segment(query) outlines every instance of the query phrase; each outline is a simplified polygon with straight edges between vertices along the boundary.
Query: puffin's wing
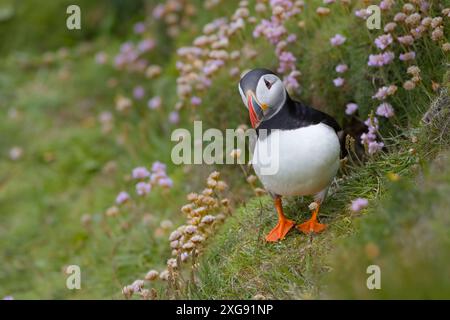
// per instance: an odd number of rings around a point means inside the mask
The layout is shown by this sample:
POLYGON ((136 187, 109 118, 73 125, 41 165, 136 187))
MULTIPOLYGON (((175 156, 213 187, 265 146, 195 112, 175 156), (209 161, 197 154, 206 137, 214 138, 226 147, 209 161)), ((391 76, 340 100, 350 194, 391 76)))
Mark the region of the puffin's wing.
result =
POLYGON ((315 124, 322 123, 326 124, 334 129, 336 133, 343 130, 342 129, 335 119, 331 116, 323 112, 313 108, 309 107, 304 111, 308 113, 307 117, 311 122, 315 124))

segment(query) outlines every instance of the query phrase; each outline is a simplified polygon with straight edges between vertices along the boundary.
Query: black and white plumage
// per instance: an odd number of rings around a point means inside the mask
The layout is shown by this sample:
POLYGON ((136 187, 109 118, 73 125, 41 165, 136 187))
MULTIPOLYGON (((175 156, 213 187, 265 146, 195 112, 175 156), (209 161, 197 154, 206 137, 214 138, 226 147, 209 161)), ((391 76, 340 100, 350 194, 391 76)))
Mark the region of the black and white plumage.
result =
MULTIPOLYGON (((245 74, 241 79, 239 85, 239 90, 244 103, 248 109, 252 125, 258 133, 258 137, 254 147, 252 162, 257 175, 267 190, 277 199, 281 196, 304 195, 314 195, 318 206, 323 201, 330 185, 337 173, 340 163, 340 156, 341 148, 338 134, 342 129, 333 117, 291 99, 282 82, 274 73, 266 69, 255 69, 245 74), (278 170, 269 174, 265 174, 262 169, 267 162, 278 161, 278 170), (266 129, 267 134, 261 134, 261 129, 266 129), (270 153, 259 151, 271 149, 270 153)), ((274 241, 283 238, 285 230, 277 230, 273 229, 270 241, 274 241), (273 235, 274 230, 278 237, 273 235)), ((311 231, 317 231, 312 224, 311 231)))

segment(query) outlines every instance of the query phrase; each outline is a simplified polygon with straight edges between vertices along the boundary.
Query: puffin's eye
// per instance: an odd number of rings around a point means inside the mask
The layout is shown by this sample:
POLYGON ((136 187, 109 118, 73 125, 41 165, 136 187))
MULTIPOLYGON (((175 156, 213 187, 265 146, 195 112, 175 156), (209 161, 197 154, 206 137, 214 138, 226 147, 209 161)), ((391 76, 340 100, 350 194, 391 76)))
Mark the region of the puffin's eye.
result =
POLYGON ((272 86, 272 83, 266 79, 264 77, 264 82, 268 90, 269 89, 270 90, 272 86))

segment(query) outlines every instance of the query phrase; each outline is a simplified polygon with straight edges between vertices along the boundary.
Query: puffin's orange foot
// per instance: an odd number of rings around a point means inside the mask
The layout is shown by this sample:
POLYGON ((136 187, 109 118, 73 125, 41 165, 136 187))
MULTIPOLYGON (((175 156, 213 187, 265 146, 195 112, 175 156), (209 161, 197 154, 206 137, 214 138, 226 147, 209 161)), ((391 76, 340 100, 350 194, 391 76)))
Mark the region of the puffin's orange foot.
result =
POLYGON ((326 228, 326 225, 318 222, 317 219, 312 219, 311 217, 311 219, 301 224, 296 226, 296 228, 303 232, 303 233, 308 234, 312 232, 313 233, 318 233, 322 231, 326 228))
POLYGON ((286 219, 282 221, 279 221, 275 228, 266 236, 266 241, 271 242, 275 242, 281 240, 283 240, 290 229, 295 225, 294 221, 286 219))

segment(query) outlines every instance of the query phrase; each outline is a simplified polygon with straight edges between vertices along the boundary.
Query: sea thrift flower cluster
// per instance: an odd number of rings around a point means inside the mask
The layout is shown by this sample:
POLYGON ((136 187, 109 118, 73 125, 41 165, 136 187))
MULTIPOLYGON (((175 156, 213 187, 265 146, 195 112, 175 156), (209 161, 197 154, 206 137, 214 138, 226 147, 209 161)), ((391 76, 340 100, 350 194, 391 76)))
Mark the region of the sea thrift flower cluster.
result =
POLYGON ((383 102, 378 106, 376 110, 376 114, 379 116, 382 116, 388 118, 392 117, 394 115, 394 111, 392 105, 386 102, 383 102))
MULTIPOLYGON (((169 178, 166 172, 166 165, 158 161, 153 163, 151 171, 144 167, 143 166, 137 167, 132 170, 131 177, 132 179, 137 181, 135 187, 135 191, 138 196, 144 196, 150 193, 153 188, 157 186, 166 189, 173 187, 173 182, 171 178, 169 178)), ((117 196, 115 201, 117 205, 121 205, 131 200, 131 197, 129 193, 125 191, 121 191, 117 196)))
POLYGON ((155 48, 155 41, 150 38, 146 38, 135 44, 131 42, 126 42, 121 45, 119 53, 114 57, 114 65, 117 69, 122 70, 127 70, 133 72, 144 73, 149 64, 147 53, 155 48))
POLYGON ((167 176, 166 169, 166 165, 158 161, 153 163, 152 168, 152 172, 150 177, 150 181, 152 185, 159 185, 160 187, 167 188, 171 188, 173 185, 172 179, 167 176))
POLYGON ((134 102, 130 99, 124 96, 120 95, 121 96, 117 96, 116 99, 115 106, 116 104, 116 110, 120 112, 126 112, 132 107, 133 103, 134 102))
POLYGON ((355 103, 349 103, 346 105, 346 109, 345 112, 347 115, 351 115, 355 113, 358 109, 358 105, 355 103))
POLYGON ((266 38, 271 44, 275 46, 275 53, 279 62, 277 72, 284 75, 284 83, 288 91, 292 92, 299 87, 298 79, 301 75, 301 73, 296 67, 296 58, 294 54, 288 50, 288 44, 297 40, 295 34, 290 34, 285 25, 289 21, 300 13, 304 5, 303 1, 279 0, 272 0, 269 2, 272 10, 272 16, 268 19, 264 19, 254 28, 253 35, 256 39, 262 36, 266 38))
POLYGON ((116 200, 116 204, 120 205, 125 203, 126 202, 130 200, 130 197, 128 193, 124 191, 122 191, 117 195, 116 200))
POLYGON ((162 100, 160 96, 156 96, 150 99, 149 98, 147 105, 149 109, 158 109, 160 108, 162 104, 162 100))
MULTIPOLYGON (((186 263, 190 259, 194 260, 203 251, 205 242, 216 230, 218 225, 226 219, 231 213, 230 200, 222 196, 224 191, 228 188, 227 184, 220 178, 220 173, 216 171, 210 174, 206 181, 206 188, 200 193, 191 193, 187 195, 188 203, 181 208, 181 212, 186 216, 186 224, 179 227, 170 233, 168 239, 173 258, 167 259, 167 269, 160 272, 153 269, 148 271, 143 280, 138 279, 131 284, 124 287, 122 291, 123 296, 128 299, 135 295, 140 295, 143 299, 147 299, 144 295, 148 295, 153 292, 153 298, 156 298, 154 289, 144 289, 145 281, 152 282, 158 280, 165 281, 179 286, 182 285, 182 279, 178 276, 183 263, 186 263)), ((142 168, 136 168, 135 170, 143 173, 142 168)), ((155 169, 162 169, 163 167, 158 164, 155 169)))
POLYGON ((335 69, 336 72, 339 73, 344 73, 348 70, 348 66, 345 64, 338 64, 335 69))
POLYGON ((381 67, 383 66, 391 63, 395 57, 394 53, 390 51, 388 51, 383 53, 377 54, 373 54, 369 55, 369 57, 368 66, 375 67, 381 67))
MULTIPOLYGON (((178 101, 173 111, 167 114, 169 123, 179 123, 182 107, 200 107, 204 101, 203 93, 212 86, 215 77, 228 75, 235 84, 243 68, 251 68, 255 64, 250 62, 261 53, 249 42, 248 30, 254 38, 263 39, 273 46, 276 58, 276 71, 283 75, 285 84, 289 92, 299 88, 300 71, 296 68, 300 53, 291 48, 300 41, 298 30, 307 31, 312 27, 300 15, 304 7, 304 0, 256 0, 252 2, 242 0, 231 16, 218 18, 205 25, 200 33, 189 46, 178 48, 176 66, 179 76, 176 82, 178 101), (249 3, 255 4, 254 8, 249 8, 249 3)), ((424 48, 433 45, 441 47, 444 52, 450 52, 450 45, 446 39, 444 24, 450 16, 450 8, 443 9, 440 16, 435 17, 430 14, 443 8, 431 1, 411 0, 407 3, 393 0, 383 0, 378 2, 382 12, 384 25, 381 32, 373 37, 373 53, 367 56, 368 74, 363 74, 373 81, 375 88, 372 94, 372 109, 366 122, 367 132, 361 135, 360 140, 369 155, 373 155, 383 149, 384 145, 380 140, 379 123, 394 116, 396 111, 393 96, 404 90, 413 90, 422 80, 421 71, 417 64, 425 57, 424 48), (407 71, 408 80, 398 76, 397 67, 407 71)), ((160 280, 176 286, 182 282, 180 275, 185 262, 192 262, 192 269, 196 267, 196 257, 204 250, 207 240, 215 231, 217 226, 231 212, 230 201, 221 195, 228 185, 220 179, 219 172, 213 172, 206 181, 206 187, 202 192, 188 194, 188 203, 180 209, 186 217, 186 223, 174 230, 171 220, 158 221, 160 225, 155 232, 156 237, 167 236, 172 255, 163 270, 150 270, 141 278, 122 288, 126 299, 138 294, 144 299, 156 298, 156 290, 145 288, 150 282, 160 280)), ((133 26, 134 40, 123 43, 118 54, 114 58, 101 51, 96 53, 95 60, 98 64, 113 63, 116 68, 150 79, 158 77, 163 72, 162 67, 151 63, 156 46, 147 21, 140 21, 133 26)), ((121 211, 134 206, 124 206, 134 198, 143 199, 157 188, 171 188, 174 182, 167 176, 165 164, 157 162, 150 167, 135 167, 127 179, 133 183, 131 190, 123 190, 118 194, 114 205, 105 211, 105 217, 117 217, 121 211)), ((189 0, 168 0, 154 8, 151 19, 167 25, 165 29, 170 37, 176 37, 181 30, 189 27, 189 18, 195 14, 196 8, 189 0)), ((150 110, 161 109, 163 102, 160 96, 151 91, 145 82, 135 82, 116 98, 116 109, 120 112, 126 112, 135 106, 146 105, 150 110)), ((349 75, 349 65, 338 59, 334 65, 334 73, 327 85, 342 88, 352 85, 349 75)), ((325 19, 332 14, 331 5, 337 2, 352 10, 354 2, 347 0, 323 0, 321 7, 315 8, 317 19, 325 19)), ((347 38, 338 32, 323 43, 335 51, 348 44, 358 48, 360 43, 353 43, 350 32, 347 38)), ((110 132, 114 121, 112 113, 104 112, 97 116, 104 132, 110 132)), ((349 99, 344 112, 354 120, 363 115, 357 104, 349 99)), ((268 193, 257 186, 257 176, 248 174, 243 168, 247 180, 257 197, 268 193)), ((351 202, 351 211, 358 212, 368 206, 368 199, 358 198, 351 202)), ((225 4, 224 0, 206 0, 198 3, 209 9, 225 4)), ((372 13, 365 8, 354 11, 356 18, 367 19, 372 13)), ((91 216, 83 214, 82 223, 87 226, 93 221, 91 216)), ((112 79, 107 83, 111 89, 118 86, 118 79, 112 79)), ((234 149, 230 155, 237 158, 243 154, 242 150, 234 149)), ((154 218, 147 212, 142 220, 148 223, 154 218)), ((50 63, 56 58, 49 54, 45 59, 50 63)), ((341 94, 352 94, 355 90, 347 90, 341 94)), ((365 28, 365 22, 355 18, 365 28)), ((366 5, 372 2, 362 1, 366 5)), ((371 36, 377 31, 371 30, 371 36)))
POLYGON ((385 50, 393 41, 391 34, 385 34, 376 38, 374 42, 378 49, 379 48, 381 50, 385 50))
MULTIPOLYGON (((375 46, 380 50, 388 50, 383 52, 369 55, 368 66, 379 68, 392 63, 395 57, 394 51, 396 46, 401 47, 401 52, 398 56, 399 60, 410 63, 416 60, 417 52, 410 49, 418 42, 425 37, 430 37, 432 41, 441 42, 445 38, 443 24, 443 17, 439 16, 434 17, 430 15, 430 5, 428 1, 422 0, 416 0, 405 3, 400 7, 400 11, 396 12, 394 10, 397 6, 396 2, 392 0, 382 0, 379 5, 385 16, 391 17, 393 21, 386 21, 384 28, 384 34, 378 36, 374 41, 375 46)), ((389 118, 394 115, 394 108, 387 100, 389 96, 394 95, 397 91, 397 85, 382 85, 371 98, 381 101, 374 111, 377 116, 389 118)), ((382 149, 383 144, 376 141, 376 134, 378 130, 378 118, 371 117, 365 122, 369 131, 361 136, 361 140, 370 155, 382 149)), ((413 90, 421 80, 420 71, 419 67, 412 65, 407 68, 407 74, 412 77, 401 85, 406 90, 413 90)), ((370 14, 367 9, 356 10, 355 15, 366 20, 370 14)), ((442 10, 442 15, 448 15, 449 11, 442 10)))
POLYGON ((337 34, 331 38, 330 41, 331 45, 334 46, 339 46, 343 44, 346 40, 346 37, 345 37, 340 34, 337 34))
POLYGON ((363 209, 367 207, 368 205, 369 204, 367 199, 363 198, 358 198, 354 200, 353 200, 351 204, 351 210, 354 212, 359 212, 363 209))
POLYGON ((379 127, 379 123, 377 118, 372 116, 371 116, 364 122, 368 129, 368 132, 361 135, 361 143, 365 146, 368 153, 368 154, 372 155, 379 151, 384 147, 384 143, 383 142, 379 142, 375 139, 377 139, 377 134, 379 127))
POLYGON ((9 157, 12 161, 16 161, 20 159, 23 155, 23 149, 21 147, 15 146, 16 147, 12 147, 9 151, 9 157))
MULTIPOLYGON (((147 28, 147 22, 139 22, 134 25, 134 31, 137 35, 139 39, 132 41, 127 41, 121 44, 118 54, 112 60, 113 67, 120 71, 129 72, 142 77, 140 78, 155 79, 162 73, 162 68, 155 64, 151 64, 153 52, 156 47, 156 43, 152 36, 147 28)), ((133 101, 146 101, 150 109, 158 109, 162 101, 147 99, 146 97, 148 93, 145 88, 144 84, 139 84, 130 90, 127 96, 121 95, 116 98, 116 109, 120 112, 127 112, 133 104, 133 101)), ((97 63, 102 64, 106 63, 108 59, 107 55, 102 52, 98 52, 95 58, 97 63)), ((116 87, 119 81, 115 78, 111 78, 108 84, 111 87, 116 87)))
POLYGON ((101 112, 98 116, 98 120, 101 126, 101 129, 102 133, 106 134, 111 132, 113 128, 113 126, 114 118, 112 113, 108 111, 103 111, 105 112, 101 112))
POLYGON ((372 96, 373 99, 384 100, 389 96, 393 95, 397 92, 397 88, 398 89, 396 85, 392 85, 388 86, 384 86, 378 89, 378 90, 374 96, 372 96))
MULTIPOLYGON (((343 44, 346 40, 346 38, 339 34, 337 34, 331 38, 330 42, 332 46, 339 46, 343 44)), ((347 72, 348 68, 348 64, 340 63, 335 67, 335 71, 340 74, 347 72)), ((333 85, 336 87, 341 87, 345 84, 345 80, 342 76, 336 77, 338 78, 333 79, 333 85)))
POLYGON ((405 53, 400 54, 399 59, 402 61, 407 61, 414 60, 416 56, 415 52, 414 51, 410 51, 405 53))
MULTIPOLYGON (((153 9, 152 16, 156 20, 164 22, 167 26, 167 34, 171 37, 176 37, 180 32, 180 28, 187 28, 190 24, 190 18, 196 14, 197 9, 193 4, 186 0, 168 0, 163 3, 158 5, 153 9)), ((205 1, 205 6, 206 6, 213 1, 205 1)))
POLYGON ((329 8, 323 7, 318 7, 316 10, 316 12, 318 15, 322 17, 327 16, 331 13, 331 10, 329 8))
POLYGON ((333 80, 333 82, 335 87, 340 87, 344 85, 345 81, 345 79, 341 77, 339 77, 333 80))
POLYGON ((406 90, 413 90, 416 86, 416 85, 420 83, 422 79, 421 76, 421 71, 419 67, 415 65, 413 65, 407 68, 407 74, 411 76, 411 78, 403 83, 403 88, 406 90))
MULTIPOLYGON (((179 100, 175 107, 176 111, 187 105, 191 105, 192 101, 196 107, 201 102, 197 94, 205 90, 212 85, 212 78, 229 62, 238 60, 242 54, 247 56, 248 52, 246 46, 240 50, 230 50, 230 41, 249 23, 250 13, 248 9, 248 3, 245 1, 241 1, 240 5, 229 20, 226 18, 219 18, 205 25, 203 29, 203 34, 194 39, 192 46, 179 48, 177 52, 179 59, 176 64, 176 66, 180 74, 177 80, 177 94, 179 100)), ((254 57, 256 54, 251 53, 254 57)), ((233 72, 237 74, 240 72, 233 72)))
POLYGON ((106 64, 108 60, 108 55, 104 52, 98 52, 95 57, 96 64, 97 63, 101 65, 106 64))
POLYGON ((220 180, 220 176, 219 172, 212 172, 206 182, 206 187, 201 194, 191 193, 187 196, 188 204, 184 205, 180 210, 187 216, 187 224, 180 227, 171 234, 169 238, 173 256, 180 256, 183 262, 194 254, 198 254, 201 249, 201 244, 213 231, 214 222, 219 221, 223 221, 230 212, 229 201, 227 198, 221 200, 219 196, 228 186, 224 181, 220 180))

